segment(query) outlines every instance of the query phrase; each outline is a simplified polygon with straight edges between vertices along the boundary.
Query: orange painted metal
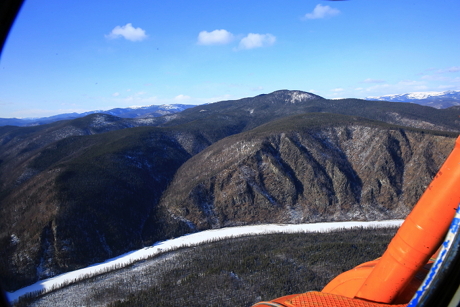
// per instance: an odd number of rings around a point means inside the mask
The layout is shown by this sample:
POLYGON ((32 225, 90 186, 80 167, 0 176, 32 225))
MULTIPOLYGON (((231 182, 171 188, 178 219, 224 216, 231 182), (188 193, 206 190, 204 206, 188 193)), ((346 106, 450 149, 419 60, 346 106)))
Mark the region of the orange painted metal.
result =
MULTIPOLYGON (((381 258, 361 264, 356 267, 337 276, 323 288, 322 292, 339 295, 351 298, 355 297, 356 294, 380 260, 381 258)), ((397 304, 404 304, 410 301, 428 273, 432 265, 436 259, 437 253, 430 258, 427 264, 420 269, 415 276, 404 289, 403 291, 399 292, 397 296, 392 303, 397 304)))
POLYGON ((326 293, 335 294, 351 298, 353 298, 359 290, 374 268, 378 262, 380 258, 375 260, 363 263, 350 270, 343 273, 339 275, 326 285, 321 292, 326 293))
POLYGON ((417 273, 427 262, 430 257, 440 245, 454 216, 460 201, 460 138, 459 136, 454 149, 445 162, 412 211, 406 219, 391 242, 381 259, 358 291, 355 297, 375 302, 390 303, 403 291, 417 273))
POLYGON ((307 293, 285 296, 269 302, 260 302, 252 307, 325 307, 392 307, 404 307, 408 304, 399 304, 391 305, 366 301, 327 293, 317 292, 307 292, 307 293))

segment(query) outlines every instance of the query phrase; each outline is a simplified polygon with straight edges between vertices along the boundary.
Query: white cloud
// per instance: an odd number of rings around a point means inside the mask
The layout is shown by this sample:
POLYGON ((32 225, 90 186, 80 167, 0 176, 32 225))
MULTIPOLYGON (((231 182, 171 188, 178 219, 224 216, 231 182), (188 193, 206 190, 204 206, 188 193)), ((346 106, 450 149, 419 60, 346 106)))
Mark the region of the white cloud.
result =
POLYGON ((234 35, 226 30, 222 29, 218 30, 215 30, 211 32, 203 31, 200 32, 198 36, 198 41, 197 43, 201 45, 208 45, 227 44, 234 40, 234 35))
POLYGON ((114 93, 113 92, 112 96, 115 97, 119 96, 121 94, 118 92, 114 93))
POLYGON ((447 69, 447 72, 460 72, 460 66, 453 66, 455 67, 451 67, 447 69))
POLYGON ((345 90, 342 88, 336 88, 330 91, 332 91, 338 93, 338 92, 342 92, 345 90))
POLYGON ((409 80, 403 80, 393 84, 377 84, 364 89, 361 92, 367 96, 379 96, 391 94, 396 94, 394 93, 400 94, 412 92, 432 90, 435 89, 431 86, 428 86, 425 81, 409 80))
POLYGON ((312 13, 307 13, 305 16, 306 19, 318 19, 335 16, 339 14, 341 12, 337 9, 329 7, 331 6, 326 5, 324 6, 320 4, 317 4, 312 13))
POLYGON ((181 101, 188 100, 192 98, 190 96, 179 94, 181 95, 177 95, 175 98, 174 96, 174 100, 181 101))
MULTIPOLYGON (((118 106, 140 107, 149 105, 180 104, 199 105, 218 101, 227 100, 234 97, 227 95, 219 97, 201 98, 192 97, 187 95, 180 94, 176 96, 172 97, 168 97, 146 96, 148 95, 141 96, 137 93, 126 97, 111 97, 111 101, 116 103, 116 106, 118 106)), ((239 99, 244 97, 236 97, 239 99)))
MULTIPOLYGON (((364 91, 370 93, 375 93, 373 92, 379 93, 383 91, 386 93, 391 92, 391 88, 392 89, 396 87, 395 85, 385 84, 381 84, 373 86, 364 89, 364 91)), ((384 95, 382 94, 375 94, 378 95, 384 95)))
POLYGON ((147 97, 143 98, 138 95, 132 95, 125 98, 121 99, 121 101, 127 104, 129 104, 130 107, 139 106, 143 106, 155 104, 158 104, 159 99, 155 96, 147 97))
POLYGON ((420 77, 420 79, 424 80, 433 81, 446 81, 450 80, 450 78, 437 74, 435 75, 425 75, 420 77))
POLYGON ((421 86, 425 87, 425 83, 421 81, 411 80, 402 80, 398 82, 398 85, 405 86, 421 86))
POLYGON ((368 78, 364 80, 363 79, 362 83, 383 83, 386 81, 379 79, 374 79, 368 78))
POLYGON ((439 69, 435 72, 439 74, 450 73, 460 72, 460 66, 454 66, 450 67, 446 69, 439 69))
POLYGON ((10 118, 35 118, 51 116, 59 114, 70 113, 82 113, 92 111, 95 109, 79 108, 69 108, 47 109, 38 109, 35 108, 31 109, 12 110, 8 114, 2 113, 2 116, 10 118))
POLYGON ((144 29, 138 28, 134 28, 131 23, 129 23, 124 26, 117 26, 112 30, 110 34, 106 35, 106 38, 113 39, 114 39, 122 37, 128 40, 133 41, 141 41, 148 37, 147 36, 144 29))
POLYGON ((247 36, 242 39, 241 40, 239 44, 238 50, 246 49, 250 49, 270 46, 274 44, 276 40, 276 37, 271 34, 259 34, 249 33, 247 36))
POLYGON ((437 89, 443 90, 441 91, 452 90, 458 90, 459 87, 455 85, 441 85, 437 87, 439 88, 437 89))

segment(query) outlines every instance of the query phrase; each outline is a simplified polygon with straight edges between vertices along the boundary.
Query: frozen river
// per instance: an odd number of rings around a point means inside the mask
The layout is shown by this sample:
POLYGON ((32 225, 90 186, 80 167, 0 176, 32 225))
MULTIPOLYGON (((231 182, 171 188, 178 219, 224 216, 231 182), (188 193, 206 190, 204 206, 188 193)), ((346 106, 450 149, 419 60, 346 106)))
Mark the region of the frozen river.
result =
POLYGON ((107 272, 114 268, 119 268, 127 266, 137 261, 141 261, 168 251, 172 251, 185 246, 193 246, 212 241, 244 236, 251 235, 261 235, 275 233, 321 232, 326 232, 338 229, 349 229, 357 227, 385 227, 400 226, 404 220, 388 220, 384 221, 358 222, 337 222, 321 223, 299 224, 272 224, 232 227, 208 230, 186 235, 170 240, 155 243, 154 245, 126 253, 114 258, 109 259, 102 263, 98 263, 81 269, 65 273, 45 280, 41 280, 36 283, 11 293, 7 293, 7 297, 11 302, 26 294, 38 291, 48 291, 64 284, 69 284, 82 279, 88 276, 100 274, 107 272))

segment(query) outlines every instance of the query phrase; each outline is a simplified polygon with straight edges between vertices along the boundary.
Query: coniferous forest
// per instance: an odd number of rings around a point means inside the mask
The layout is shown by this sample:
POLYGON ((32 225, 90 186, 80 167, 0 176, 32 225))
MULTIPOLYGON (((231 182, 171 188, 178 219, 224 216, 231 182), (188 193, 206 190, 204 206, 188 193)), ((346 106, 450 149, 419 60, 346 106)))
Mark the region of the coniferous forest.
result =
POLYGON ((194 247, 186 247, 178 251, 163 254, 141 263, 135 263, 129 267, 88 279, 37 298, 30 297, 19 302, 15 306, 108 306, 112 307, 133 306, 250 306, 258 301, 271 299, 289 294, 320 290, 332 279, 339 274, 361 263, 380 257, 396 231, 396 228, 380 229, 368 229, 358 228, 351 230, 335 231, 328 233, 275 234, 260 236, 252 236, 214 242, 194 247))

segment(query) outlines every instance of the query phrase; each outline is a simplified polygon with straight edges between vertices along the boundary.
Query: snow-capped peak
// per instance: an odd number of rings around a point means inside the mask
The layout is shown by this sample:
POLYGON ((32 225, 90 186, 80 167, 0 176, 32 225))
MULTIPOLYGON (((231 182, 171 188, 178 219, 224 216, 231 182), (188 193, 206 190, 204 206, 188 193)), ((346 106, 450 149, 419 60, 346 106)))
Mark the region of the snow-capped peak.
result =
POLYGON ((445 94, 445 92, 414 92, 406 94, 408 95, 406 96, 411 99, 425 99, 431 97, 440 96, 445 94))
POLYGON ((438 92, 433 91, 429 92, 413 92, 404 94, 400 94, 379 96, 369 96, 364 99, 371 100, 385 101, 400 102, 410 102, 430 106, 437 108, 445 108, 453 106, 460 105, 460 91, 448 91, 438 92))

